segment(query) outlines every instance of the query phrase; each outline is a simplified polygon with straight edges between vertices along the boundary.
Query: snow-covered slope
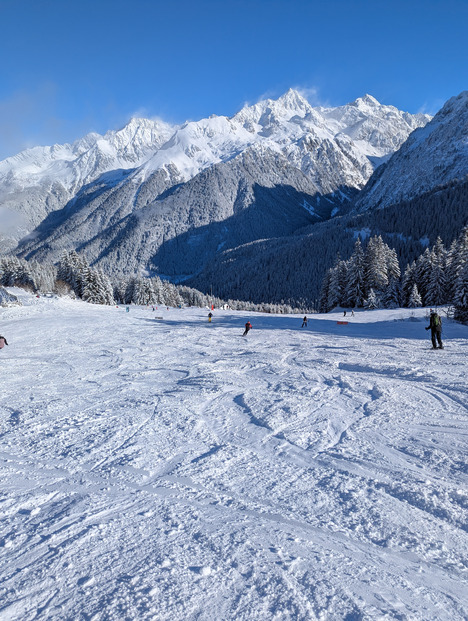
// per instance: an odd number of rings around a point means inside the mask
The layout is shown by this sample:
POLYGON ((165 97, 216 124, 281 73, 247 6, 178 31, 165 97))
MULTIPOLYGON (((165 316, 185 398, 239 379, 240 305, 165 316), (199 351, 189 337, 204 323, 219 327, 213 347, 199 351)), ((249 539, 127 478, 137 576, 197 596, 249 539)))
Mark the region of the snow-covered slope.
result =
POLYGON ((19 248, 24 256, 50 261, 58 261, 64 249, 80 247, 90 262, 99 264, 107 273, 133 273, 145 268, 178 278, 197 272, 220 251, 256 240, 291 234, 303 227, 329 217, 334 203, 327 200, 322 202, 315 200, 318 190, 306 175, 290 164, 282 154, 262 149, 262 145, 254 145, 229 161, 211 166, 178 187, 171 189, 166 175, 160 170, 155 171, 142 183, 133 182, 139 171, 126 176, 118 184, 113 177, 108 185, 91 185, 88 193, 81 193, 73 204, 52 227, 39 227, 35 235, 23 241, 19 248))
POLYGON ((468 174, 468 90, 450 99, 430 122, 425 127, 417 129, 385 165, 377 170, 360 196, 357 202, 357 210, 362 211, 375 207, 383 207, 414 198, 440 185, 445 184, 455 179, 464 179, 468 174))
POLYGON ((311 317, 308 328, 301 329, 302 317, 247 314, 215 310, 212 324, 207 323, 207 310, 123 308, 98 307, 75 301, 20 296, 24 306, 0 310, 1 329, 10 344, 1 351, 0 434, 1 507, 0 534, 0 618, 11 621, 61 621, 68 619, 163 621, 226 621, 382 619, 464 621, 468 616, 468 514, 466 362, 468 327, 444 322, 445 351, 430 351, 424 309, 360 312, 346 325, 336 325, 341 313, 311 317), (246 339, 240 336, 247 318, 254 326, 246 339))
POLYGON ((166 178, 168 186, 188 181, 207 168, 227 161, 254 146, 280 154, 307 176, 322 195, 348 188, 362 188, 372 172, 376 158, 386 157, 402 144, 413 129, 426 123, 430 117, 403 113, 390 106, 383 106, 369 96, 337 109, 313 108, 298 92, 291 90, 277 100, 265 100, 253 106, 247 106, 231 118, 213 116, 207 119, 178 126, 142 119, 133 119, 120 131, 109 131, 103 136, 91 134, 73 144, 34 148, 0 162, 0 209, 4 215, 9 214, 10 226, 0 228, 0 235, 17 240, 31 231, 49 214, 62 208, 80 192, 85 185, 116 169, 119 180, 121 170, 139 169, 131 180, 131 184, 141 184, 157 171, 166 178))

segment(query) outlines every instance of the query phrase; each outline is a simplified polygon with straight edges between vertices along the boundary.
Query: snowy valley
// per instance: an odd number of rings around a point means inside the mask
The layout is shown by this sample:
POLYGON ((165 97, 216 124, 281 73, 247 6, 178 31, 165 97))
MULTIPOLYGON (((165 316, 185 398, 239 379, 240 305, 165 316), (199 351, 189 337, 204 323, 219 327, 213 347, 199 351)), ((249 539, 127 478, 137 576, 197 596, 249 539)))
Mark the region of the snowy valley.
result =
POLYGON ((310 316, 308 327, 301 328, 302 317, 215 310, 211 325, 204 309, 99 306, 63 298, 36 297, 11 288, 24 305, 0 309, 1 332, 10 344, 0 351, 2 381, 0 459, 2 480, 0 538, 0 619, 7 621, 83 619, 96 621, 147 620, 362 620, 381 619, 462 621, 468 617, 468 395, 466 369, 468 327, 444 318, 445 351, 431 351, 427 331, 427 308, 359 311, 344 320, 341 312, 310 316), (245 339, 240 335, 248 318, 254 327, 245 339))

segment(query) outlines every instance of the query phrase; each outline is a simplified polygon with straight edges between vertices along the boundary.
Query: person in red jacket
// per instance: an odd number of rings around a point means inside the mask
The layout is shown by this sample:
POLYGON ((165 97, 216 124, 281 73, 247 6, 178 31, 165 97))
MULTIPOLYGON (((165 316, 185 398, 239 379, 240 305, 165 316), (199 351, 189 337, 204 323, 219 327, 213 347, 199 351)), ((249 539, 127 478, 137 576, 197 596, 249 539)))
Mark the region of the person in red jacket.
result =
POLYGON ((245 330, 242 336, 246 336, 251 328, 253 328, 249 320, 245 325, 245 330))

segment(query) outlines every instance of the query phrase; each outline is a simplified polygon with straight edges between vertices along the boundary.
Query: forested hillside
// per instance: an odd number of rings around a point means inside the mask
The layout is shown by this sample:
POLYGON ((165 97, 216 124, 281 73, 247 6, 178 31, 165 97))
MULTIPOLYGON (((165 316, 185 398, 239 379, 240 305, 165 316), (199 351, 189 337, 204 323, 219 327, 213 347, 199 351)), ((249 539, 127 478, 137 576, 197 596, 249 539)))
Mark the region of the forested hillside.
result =
POLYGON ((244 297, 256 301, 269 300, 274 302, 300 300, 307 305, 317 304, 321 285, 327 269, 334 265, 338 254, 343 258, 351 256, 357 236, 365 243, 372 236, 379 235, 396 252, 401 270, 418 257, 428 245, 434 244, 438 236, 448 247, 468 222, 468 178, 461 181, 456 180, 412 200, 393 206, 356 215, 351 214, 307 228, 294 235, 282 239, 266 240, 244 246, 217 256, 202 273, 187 283, 201 289, 213 287, 220 296, 244 297))

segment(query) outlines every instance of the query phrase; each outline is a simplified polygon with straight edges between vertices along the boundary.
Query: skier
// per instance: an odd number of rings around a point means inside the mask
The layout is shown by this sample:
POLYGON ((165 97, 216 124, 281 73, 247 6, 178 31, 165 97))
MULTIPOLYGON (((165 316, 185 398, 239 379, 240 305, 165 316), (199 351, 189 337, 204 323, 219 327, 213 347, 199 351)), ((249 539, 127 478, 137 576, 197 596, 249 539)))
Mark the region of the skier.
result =
POLYGON ((344 310, 343 315, 343 317, 346 317, 347 312, 348 311, 344 310))
POLYGON ((208 315, 208 322, 211 323, 212 319, 213 316, 211 312, 208 315))
POLYGON ((6 345, 8 345, 8 343, 5 337, 4 336, 0 336, 0 349, 1 349, 6 345))
POLYGON ((434 310, 430 308, 430 324, 424 329, 431 330, 431 337, 433 349, 444 349, 441 336, 442 330, 442 320, 439 314, 434 310), (438 347, 436 346, 438 342, 438 347))
POLYGON ((246 336, 251 328, 253 328, 249 320, 245 325, 245 330, 242 336, 246 336))
POLYGON ((308 323, 308 319, 307 316, 304 316, 302 324, 301 328, 302 327, 307 327, 308 323))
POLYGON ((354 317, 354 309, 352 309, 351 314, 352 317, 354 317))

